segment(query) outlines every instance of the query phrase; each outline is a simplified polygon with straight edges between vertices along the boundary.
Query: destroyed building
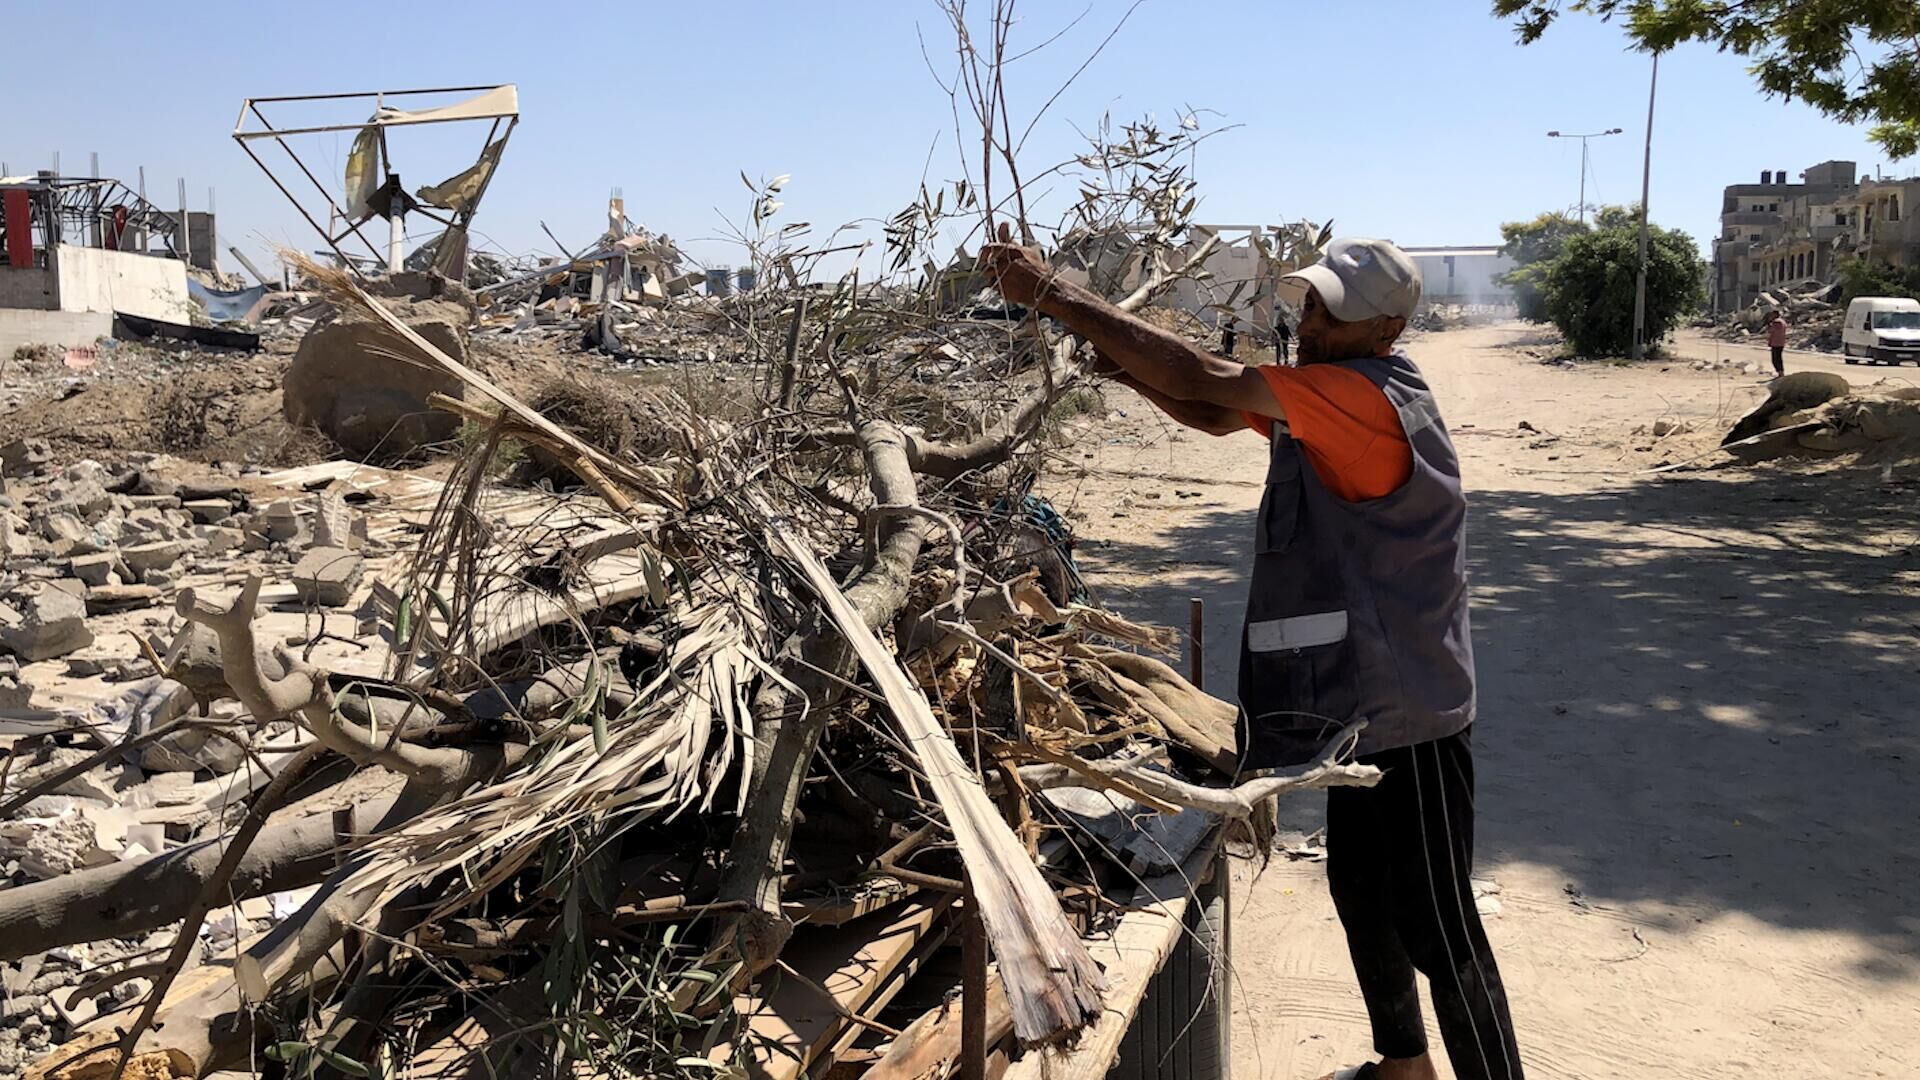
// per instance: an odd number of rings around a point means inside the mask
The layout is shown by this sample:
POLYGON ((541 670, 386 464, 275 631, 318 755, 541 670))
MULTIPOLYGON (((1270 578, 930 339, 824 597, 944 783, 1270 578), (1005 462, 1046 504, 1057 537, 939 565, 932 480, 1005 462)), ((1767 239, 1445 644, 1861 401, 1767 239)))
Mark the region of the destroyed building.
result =
POLYGON ((1723 192, 1720 235, 1713 242, 1714 273, 1710 300, 1715 312, 1732 313, 1759 301, 1762 291, 1786 283, 1834 281, 1840 262, 1856 256, 1901 265, 1920 257, 1920 234, 1906 235, 1901 203, 1908 201, 1908 187, 1920 188, 1920 181, 1860 180, 1854 161, 1831 160, 1802 171, 1799 181, 1789 181, 1787 170, 1762 170, 1758 183, 1728 185, 1723 192))
MULTIPOLYGON (((116 314, 176 325, 190 324, 194 310, 181 245, 191 239, 192 222, 183 238, 180 215, 163 212, 116 179, 62 177, 46 170, 31 176, 0 177, 0 356, 24 345, 84 346, 112 334, 116 314)), ((210 215, 201 223, 209 237, 213 229, 210 215)))

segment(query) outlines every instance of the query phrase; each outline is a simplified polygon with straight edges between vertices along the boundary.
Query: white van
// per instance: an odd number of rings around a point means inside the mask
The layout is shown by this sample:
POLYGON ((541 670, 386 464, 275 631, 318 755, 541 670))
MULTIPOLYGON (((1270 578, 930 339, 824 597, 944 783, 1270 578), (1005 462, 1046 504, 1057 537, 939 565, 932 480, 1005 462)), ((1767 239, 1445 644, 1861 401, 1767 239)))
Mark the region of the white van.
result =
POLYGON ((1920 364, 1920 300, 1889 297, 1856 297, 1848 306, 1843 326, 1843 354, 1847 363, 1854 364, 1864 359, 1871 363, 1899 363, 1910 360, 1920 364))

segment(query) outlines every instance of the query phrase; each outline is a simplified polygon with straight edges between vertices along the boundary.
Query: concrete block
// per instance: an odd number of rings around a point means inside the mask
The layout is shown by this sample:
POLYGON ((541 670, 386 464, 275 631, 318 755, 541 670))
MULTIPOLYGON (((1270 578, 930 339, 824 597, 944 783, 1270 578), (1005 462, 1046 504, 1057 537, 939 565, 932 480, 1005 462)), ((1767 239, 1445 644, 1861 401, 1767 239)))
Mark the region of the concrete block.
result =
POLYGON ((34 582, 16 589, 0 607, 0 646, 29 662, 55 658, 84 648, 93 643, 93 636, 85 623, 86 607, 81 600, 62 590, 34 582))
POLYGON ((130 610, 152 606, 160 600, 163 594, 159 587, 145 584, 106 586, 88 589, 85 598, 85 611, 94 615, 130 610))
POLYGON ((341 548, 313 548, 294 567, 293 583, 302 602, 332 607, 343 606, 349 602, 362 574, 365 559, 356 553, 341 548))
POLYGON ((194 529, 195 537, 206 544, 206 554, 211 555, 218 555, 243 547, 247 536, 239 529, 216 525, 197 525, 194 529))
POLYGON ((286 541, 295 539, 301 532, 301 524, 297 508, 291 499, 280 499, 267 506, 262 530, 268 539, 274 541, 286 541))
POLYGON ((180 540, 164 540, 127 547, 120 549, 121 558, 138 579, 144 581, 147 573, 154 570, 164 570, 173 567, 185 552, 185 545, 180 540))
POLYGON ((233 504, 226 499, 200 499, 181 503, 182 508, 191 515, 195 522, 204 525, 212 525, 220 523, 233 515, 233 504))
POLYGON ((65 543, 69 546, 82 540, 89 534, 85 524, 76 514, 57 510, 47 512, 39 521, 39 527, 42 535, 48 540, 56 544, 65 543))
POLYGON ((52 456, 50 445, 44 438, 17 439, 0 447, 0 474, 10 478, 32 475, 51 462, 52 456))
POLYGON ((313 499, 312 547, 350 549, 359 546, 352 542, 352 525, 354 516, 345 502, 336 491, 315 492, 313 499))
MULTIPOLYGON (((379 352, 391 346, 392 334, 385 325, 350 309, 316 326, 302 341, 283 378, 283 409, 290 422, 318 427, 355 458, 370 454, 398 457, 452 438, 460 424, 458 416, 427 407, 427 396, 435 391, 462 398, 465 384, 435 369, 393 362, 379 352)), ((394 300, 388 308, 417 333, 456 360, 465 362, 471 313, 459 305, 441 300, 394 300)))
POLYGON ((119 560, 114 553, 96 553, 74 557, 69 564, 70 574, 87 585, 93 587, 121 584, 117 571, 119 560))

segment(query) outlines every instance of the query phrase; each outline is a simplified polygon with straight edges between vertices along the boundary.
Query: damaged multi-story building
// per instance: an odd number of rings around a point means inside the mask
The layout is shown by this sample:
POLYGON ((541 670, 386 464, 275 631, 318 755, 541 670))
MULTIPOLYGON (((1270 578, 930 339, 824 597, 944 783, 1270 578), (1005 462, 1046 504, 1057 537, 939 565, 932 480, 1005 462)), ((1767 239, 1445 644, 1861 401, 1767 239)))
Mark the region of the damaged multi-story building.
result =
POLYGON ((1920 227, 1912 220, 1920 191, 1920 179, 1859 178, 1855 161, 1832 160, 1810 167, 1793 182, 1786 170, 1762 170, 1758 183, 1729 185, 1723 191, 1720 234, 1715 240, 1713 302, 1716 312, 1735 311, 1755 303, 1764 289, 1806 281, 1833 282, 1842 263, 1853 258, 1900 267, 1920 264, 1920 227))

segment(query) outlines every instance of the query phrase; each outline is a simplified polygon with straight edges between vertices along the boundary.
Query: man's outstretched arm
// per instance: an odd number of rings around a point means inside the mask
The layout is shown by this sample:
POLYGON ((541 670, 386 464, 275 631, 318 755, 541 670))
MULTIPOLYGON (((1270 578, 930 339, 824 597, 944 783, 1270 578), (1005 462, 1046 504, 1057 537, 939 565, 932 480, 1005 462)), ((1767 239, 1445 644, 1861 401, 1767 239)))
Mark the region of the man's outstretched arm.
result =
MULTIPOLYGON (((1245 365, 1201 350, 1180 336, 1123 311, 1083 288, 1058 280, 1033 251, 1002 242, 982 249, 980 262, 1008 301, 1038 308, 1087 339, 1140 387, 1166 401, 1213 407, 1236 416, 1245 412, 1285 420, 1285 414, 1263 375, 1245 365)), ((1190 424, 1203 430, 1214 430, 1211 422, 1190 424)), ((1190 422, 1170 408, 1168 413, 1184 423, 1190 422)), ((1217 419, 1210 409, 1205 415, 1217 419)))
POLYGON ((1247 422, 1242 412, 1202 402, 1184 401, 1169 397, 1144 384, 1123 369, 1106 372, 1107 377, 1133 389, 1173 420, 1181 424, 1213 435, 1222 436, 1246 429, 1247 422))

